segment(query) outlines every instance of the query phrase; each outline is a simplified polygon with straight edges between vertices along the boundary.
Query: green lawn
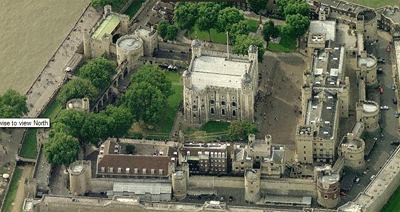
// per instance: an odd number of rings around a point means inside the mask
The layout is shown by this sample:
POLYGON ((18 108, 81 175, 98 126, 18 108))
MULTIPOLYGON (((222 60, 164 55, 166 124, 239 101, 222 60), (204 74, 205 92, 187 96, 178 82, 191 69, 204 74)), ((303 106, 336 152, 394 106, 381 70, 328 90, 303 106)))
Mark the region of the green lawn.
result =
POLYGON ((250 32, 256 32, 258 28, 259 22, 260 21, 250 19, 246 19, 246 22, 249 24, 250 28, 250 32))
MULTIPOLYGON (((196 38, 196 34, 199 40, 205 41, 209 41, 209 35, 207 31, 201 31, 199 30, 197 25, 193 27, 192 28, 190 31, 190 37, 192 38, 196 38)), ((219 43, 226 44, 226 33, 224 32, 218 32, 214 29, 211 29, 211 41, 215 43, 219 43)))
POLYGON ((36 158, 38 153, 37 150, 37 137, 36 139, 37 128, 33 128, 29 129, 24 143, 22 147, 22 149, 20 153, 21 156, 27 158, 36 158))
POLYGON ((270 42, 268 48, 268 50, 276 52, 291 52, 295 50, 297 46, 297 42, 296 40, 286 36, 282 36, 281 40, 279 44, 277 44, 270 42))
POLYGON ((230 123, 225 122, 221 122, 211 121, 202 126, 200 130, 202 131, 206 131, 208 133, 215 133, 227 131, 230 124, 230 123))
POLYGON ((18 183, 21 177, 23 170, 18 168, 16 168, 13 178, 11 182, 9 190, 6 196, 6 200, 5 200, 3 208, 3 212, 8 212, 12 210, 12 204, 15 198, 17 191, 18 187, 18 183))
POLYGON ((124 13, 130 16, 131 19, 137 12, 145 1, 146 0, 137 0, 133 2, 124 13))
POLYGON ((400 186, 393 194, 388 201, 386 205, 382 208, 381 212, 396 212, 400 211, 400 186))
POLYGON ((183 86, 181 80, 181 76, 179 73, 168 71, 166 74, 167 78, 171 80, 172 84, 172 89, 175 93, 172 95, 167 99, 168 105, 166 109, 165 115, 163 119, 158 124, 157 122, 157 126, 154 131, 153 129, 146 138, 151 139, 168 139, 172 129, 178 109, 179 109, 179 104, 183 97, 183 86))
POLYGON ((54 100, 51 104, 47 109, 45 113, 42 116, 42 118, 50 118, 52 122, 53 121, 56 114, 61 110, 62 106, 58 101, 54 100))
POLYGON ((362 5, 368 6, 374 8, 376 8, 388 5, 392 5, 392 6, 396 5, 400 6, 400 0, 347 0, 350 2, 356 3, 362 5))

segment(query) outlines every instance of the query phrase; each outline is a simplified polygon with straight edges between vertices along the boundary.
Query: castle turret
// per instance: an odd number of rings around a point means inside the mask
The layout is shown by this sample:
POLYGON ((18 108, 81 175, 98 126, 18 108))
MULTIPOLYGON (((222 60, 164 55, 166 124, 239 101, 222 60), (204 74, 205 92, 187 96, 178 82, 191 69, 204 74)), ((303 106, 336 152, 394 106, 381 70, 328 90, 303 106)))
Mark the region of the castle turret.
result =
POLYGON ((272 136, 268 134, 268 135, 265 136, 265 142, 267 146, 267 154, 265 155, 270 155, 271 151, 272 140, 272 136))
POLYGON ((129 27, 130 19, 128 15, 122 14, 121 15, 121 30, 123 33, 124 34, 128 34, 129 32, 129 27))
POLYGON ((259 201, 261 197, 260 190, 260 170, 250 169, 252 170, 246 170, 245 175, 244 181, 245 185, 245 200, 251 203, 255 203, 259 201))
POLYGON ((191 45, 192 49, 192 58, 199 57, 201 56, 202 49, 202 45, 200 40, 196 39, 194 40, 193 40, 191 45))
POLYGON ((72 195, 74 195, 78 196, 83 195, 89 191, 89 187, 91 178, 91 161, 77 161, 70 165, 68 169, 70 181, 70 191, 72 195))
POLYGON ((317 183, 317 200, 320 205, 327 208, 332 208, 337 206, 341 199, 340 196, 340 185, 339 181, 340 177, 338 173, 332 173, 331 166, 327 164, 324 168, 316 167, 314 171, 315 172, 315 176, 317 183))
POLYGON ((87 58, 91 58, 91 41, 89 32, 86 32, 86 30, 83 34, 83 41, 84 53, 84 57, 87 58))
POLYGON ((256 45, 252 44, 251 44, 248 49, 248 56, 250 61, 255 61, 255 63, 253 64, 258 64, 258 47, 256 45))

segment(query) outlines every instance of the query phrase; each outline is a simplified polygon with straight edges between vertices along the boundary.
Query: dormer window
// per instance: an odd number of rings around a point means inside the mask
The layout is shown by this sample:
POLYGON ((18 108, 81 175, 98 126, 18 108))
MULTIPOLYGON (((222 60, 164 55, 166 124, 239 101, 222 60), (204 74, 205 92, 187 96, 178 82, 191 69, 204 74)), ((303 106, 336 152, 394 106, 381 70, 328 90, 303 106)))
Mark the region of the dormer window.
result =
POLYGON ((163 169, 159 169, 159 174, 162 175, 163 173, 163 169))
POLYGON ((101 167, 101 172, 105 172, 105 167, 101 167))
POLYGON ((110 167, 109 169, 109 173, 113 173, 113 167, 110 167))
POLYGON ((154 175, 155 173, 155 169, 151 169, 151 174, 154 175))
POLYGON ((119 167, 118 169, 118 173, 121 173, 122 172, 122 168, 119 167))
POLYGON ((146 174, 146 168, 145 168, 142 170, 143 174, 146 174))
POLYGON ((130 172, 130 168, 126 168, 126 173, 129 173, 130 172))

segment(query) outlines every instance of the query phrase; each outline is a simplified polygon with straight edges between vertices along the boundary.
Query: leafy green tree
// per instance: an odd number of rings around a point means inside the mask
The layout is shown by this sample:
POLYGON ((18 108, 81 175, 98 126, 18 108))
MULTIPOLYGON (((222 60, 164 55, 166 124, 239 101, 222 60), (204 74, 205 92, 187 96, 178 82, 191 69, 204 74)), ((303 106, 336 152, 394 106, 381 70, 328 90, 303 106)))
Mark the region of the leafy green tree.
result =
POLYGON ((61 110, 59 114, 57 116, 55 123, 61 123, 67 126, 63 127, 65 126, 58 126, 54 129, 60 128, 64 130, 68 130, 68 133, 72 136, 78 138, 80 138, 82 125, 84 124, 86 116, 85 112, 82 111, 77 109, 71 109, 66 110, 61 110))
POLYGON ((174 18, 173 16, 174 21, 181 30, 188 29, 188 30, 192 28, 195 24, 197 19, 197 3, 189 2, 179 2, 176 6, 176 7, 174 11, 174 18))
POLYGON ((293 15, 300 14, 308 17, 310 14, 310 9, 308 3, 304 1, 292 1, 284 7, 284 14, 287 18, 288 15, 293 15))
POLYGON ((128 108, 122 106, 116 107, 112 105, 108 105, 105 112, 111 119, 108 119, 112 122, 110 124, 109 122, 110 129, 109 127, 110 135, 111 136, 119 138, 125 136, 128 132, 132 125, 134 121, 133 116, 130 112, 128 108))
POLYGON ((79 144, 78 140, 70 135, 61 132, 57 132, 45 143, 43 148, 46 159, 52 166, 64 165, 67 167, 76 160, 79 152, 79 144))
POLYGON ((8 89, 4 94, 0 96, 0 118, 19 118, 22 116, 27 114, 29 110, 28 109, 26 105, 27 96, 22 95, 16 91, 11 89, 8 89))
POLYGON ((80 68, 80 77, 84 79, 88 79, 96 88, 102 89, 108 86, 110 82, 110 78, 115 74, 116 74, 116 70, 115 72, 116 67, 115 63, 106 59, 102 57, 99 57, 92 60, 80 68))
POLYGON ((209 36, 209 40, 211 40, 211 35, 210 31, 211 29, 216 27, 217 25, 218 15, 221 8, 222 7, 218 4, 213 2, 202 2, 198 3, 198 16, 197 23, 199 30, 206 31, 208 32, 209 36))
POLYGON ((228 7, 219 11, 217 22, 217 30, 221 32, 224 31, 230 31, 231 28, 233 24, 239 23, 240 21, 244 20, 244 16, 243 13, 239 12, 239 10, 233 7, 228 7))
POLYGON ((114 6, 118 5, 127 1, 128 0, 91 0, 91 3, 93 7, 103 7, 108 4, 114 6))
POLYGON ((153 86, 154 86, 159 89, 164 96, 164 99, 168 98, 169 96, 173 94, 172 85, 171 81, 166 77, 165 72, 158 67, 159 66, 149 65, 151 64, 146 64, 140 68, 139 69, 133 76, 132 74, 131 82, 132 84, 136 83, 147 82, 153 86))
POLYGON ((70 127, 67 125, 61 122, 55 122, 53 123, 52 124, 48 135, 50 136, 48 137, 55 137, 53 136, 57 133, 65 133, 69 135, 70 135, 70 127))
POLYGON ((236 41, 233 47, 233 53, 245 55, 249 54, 248 53, 248 49, 251 44, 253 44, 257 46, 258 48, 258 58, 259 62, 262 62, 263 60, 263 56, 265 52, 265 49, 263 45, 263 40, 257 37, 256 37, 249 35, 239 35, 236 37, 236 41))
POLYGON ((127 154, 133 154, 135 150, 135 146, 130 144, 129 144, 126 146, 126 150, 127 154))
POLYGON ((94 86, 92 85, 90 81, 86 79, 77 78, 71 80, 61 87, 59 94, 57 96, 57 101, 58 101, 63 105, 69 100, 75 98, 81 98, 86 97, 90 99, 90 101, 94 101, 96 96, 98 92, 98 89, 94 86))
POLYGON ((165 38, 168 40, 172 41, 176 39, 178 32, 178 28, 174 25, 169 25, 167 28, 167 33, 165 38))
POLYGON ((233 121, 228 127, 228 135, 229 139, 236 141, 240 140, 244 140, 247 141, 248 139, 248 135, 258 133, 257 126, 249 122, 245 121, 239 122, 241 121, 233 121))
POLYGON ((236 37, 239 35, 248 35, 250 31, 250 27, 248 23, 244 20, 241 21, 237 23, 233 24, 232 23, 229 34, 229 38, 232 44, 234 44, 236 41, 236 37))
MULTIPOLYGON (((262 10, 266 9, 266 8, 268 1, 269 0, 247 0, 247 3, 250 8, 255 12, 258 13, 262 10)), ((260 23, 262 23, 261 18, 261 14, 258 15, 260 15, 259 20, 260 23)))
POLYGON ((220 6, 222 9, 228 7, 234 7, 234 2, 217 2, 220 6))
POLYGON ((293 38, 298 38, 304 35, 307 31, 309 27, 310 23, 309 17, 308 16, 304 16, 300 14, 295 14, 297 15, 288 15, 286 18, 286 22, 284 27, 282 28, 286 28, 282 31, 284 31, 289 35, 295 37, 293 38), (286 27, 286 25, 290 26, 291 27, 286 27))
POLYGON ((169 25, 169 23, 165 20, 161 21, 157 26, 158 34, 160 35, 162 39, 166 39, 165 38, 167 35, 167 29, 169 25))
POLYGON ((125 94, 122 97, 123 105, 129 109, 133 116, 137 120, 142 120, 146 123, 153 123, 158 121, 164 116, 164 112, 167 104, 165 96, 162 92, 157 86, 146 81, 136 83, 132 83, 125 94))
POLYGON ((82 140, 86 143, 90 143, 91 144, 96 145, 101 141, 109 137, 110 133, 110 127, 111 129, 110 123, 114 123, 113 122, 104 112, 101 112, 97 114, 93 113, 89 114, 84 121, 83 125, 81 126, 81 130, 80 132, 82 140))
POLYGON ((267 47, 269 42, 270 41, 270 37, 277 38, 279 34, 277 27, 275 27, 274 23, 271 19, 270 21, 264 24, 262 33, 264 37, 264 39, 267 43, 267 47))

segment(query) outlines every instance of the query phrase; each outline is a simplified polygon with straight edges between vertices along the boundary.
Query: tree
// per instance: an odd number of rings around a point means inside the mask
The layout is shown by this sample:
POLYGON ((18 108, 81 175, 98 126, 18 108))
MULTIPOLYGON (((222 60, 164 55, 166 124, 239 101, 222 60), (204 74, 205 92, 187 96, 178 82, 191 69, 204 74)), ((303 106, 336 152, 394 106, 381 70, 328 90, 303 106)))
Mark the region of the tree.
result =
POLYGON ((157 26, 157 28, 158 32, 162 39, 166 39, 165 38, 167 34, 167 29, 169 25, 169 23, 165 20, 161 21, 157 26))
POLYGON ((267 47, 269 42, 270 41, 270 37, 277 38, 279 34, 278 30, 275 26, 273 21, 271 19, 270 21, 264 24, 262 33, 264 37, 264 39, 267 43, 267 47))
POLYGON ((211 35, 210 30, 215 27, 217 26, 218 14, 221 8, 219 4, 212 2, 202 2, 198 3, 198 17, 197 22, 199 30, 206 31, 208 32, 209 36, 209 40, 211 40, 211 35))
POLYGON ((221 32, 224 31, 230 31, 231 28, 233 24, 239 23, 240 21, 244 20, 244 16, 243 13, 239 12, 239 10, 233 7, 228 7, 219 11, 217 23, 217 30, 221 32))
POLYGON ((112 121, 104 112, 97 113, 99 114, 92 113, 87 116, 82 126, 81 125, 81 130, 80 132, 82 140, 86 143, 90 143, 91 144, 96 145, 101 141, 109 137, 110 133, 110 128, 111 128, 109 124, 113 122, 112 121))
POLYGON ((132 74, 131 82, 132 84, 136 83, 147 82, 153 86, 154 86, 159 89, 164 96, 164 99, 166 99, 171 95, 173 94, 172 85, 171 81, 167 78, 164 71, 162 70, 157 66, 152 65, 148 64, 146 64, 140 68, 139 69, 133 76, 132 74))
POLYGON ((284 31, 295 38, 298 38, 304 35, 307 31, 309 27, 310 23, 309 17, 308 16, 304 16, 300 14, 295 14, 297 15, 289 15, 287 16, 285 25, 283 31, 284 31), (287 27, 286 25, 290 26, 291 27, 287 27))
POLYGON ((67 167, 76 160, 79 152, 79 144, 78 140, 70 135, 61 132, 57 132, 54 136, 49 138, 49 140, 45 143, 43 148, 46 159, 52 166, 64 165, 67 167))
POLYGON ((181 30, 188 29, 188 30, 192 28, 195 24, 197 19, 197 3, 187 2, 179 2, 176 6, 175 10, 174 11, 174 18, 173 16, 174 21, 181 30))
POLYGON ((116 73, 115 69, 116 67, 115 63, 106 59, 102 57, 99 57, 92 60, 80 68, 80 77, 84 79, 88 79, 96 88, 102 89, 108 86, 110 82, 110 78, 116 73))
POLYGON ((244 20, 241 21, 237 23, 233 24, 232 25, 229 34, 229 38, 232 44, 234 44, 236 41, 236 37, 239 35, 248 35, 250 31, 250 27, 248 23, 244 20))
POLYGON ((69 135, 72 135, 70 134, 70 130, 69 126, 61 122, 56 122, 52 123, 48 136, 49 134, 49 137, 55 137, 53 136, 57 133, 65 133, 69 135))
POLYGON ((133 154, 135 150, 135 146, 130 144, 129 144, 126 146, 126 150, 127 154, 133 154))
POLYGON ((90 81, 86 79, 77 78, 69 81, 69 82, 62 86, 58 95, 57 96, 57 101, 58 101, 63 105, 69 100, 75 98, 81 98, 86 97, 90 99, 90 101, 94 101, 96 96, 98 92, 98 89, 94 86, 92 85, 90 81))
POLYGON ((251 44, 253 44, 257 46, 258 48, 258 58, 259 62, 262 62, 263 60, 263 56, 265 52, 265 49, 263 45, 263 40, 259 38, 253 36, 247 35, 239 35, 236 37, 236 41, 233 47, 233 53, 245 55, 249 54, 248 53, 248 49, 251 44))
POLYGON ((117 137, 117 138, 125 136, 128 132, 132 125, 134 121, 133 116, 130 112, 128 108, 122 106, 116 107, 112 105, 107 106, 105 113, 111 118, 112 123, 109 124, 110 128, 109 127, 110 135, 110 136, 117 137))
POLYGON ((169 25, 167 28, 167 33, 165 38, 168 40, 172 41, 176 39, 178 32, 178 28, 174 25, 169 25))
POLYGON ((292 1, 284 7, 284 14, 286 18, 289 15, 293 15, 300 14, 308 17, 310 14, 310 9, 308 3, 304 1, 292 1))
POLYGON ((164 114, 166 106, 166 100, 165 96, 160 89, 156 86, 148 82, 145 81, 137 83, 137 82, 131 84, 126 93, 122 97, 123 105, 129 109, 133 116, 137 120, 142 120, 146 123, 153 123, 159 121, 164 114))
MULTIPOLYGON (((266 9, 266 8, 268 1, 269 0, 247 0, 247 3, 250 8, 255 12, 258 13, 262 10, 266 9)), ((260 23, 262 23, 261 18, 261 14, 258 15, 260 15, 259 20, 260 23)))
POLYGON ((114 6, 115 6, 124 2, 126 2, 126 0, 91 0, 91 3, 93 7, 103 7, 108 4, 114 6))
POLYGON ((0 118, 19 118, 24 115, 26 115, 29 111, 29 110, 26 105, 26 103, 27 97, 20 94, 17 91, 10 89, 0 96, 0 118))
POLYGON ((55 123, 61 123, 65 125, 66 127, 61 126, 57 126, 57 128, 60 128, 64 130, 68 130, 68 133, 72 136, 78 138, 80 138, 82 125, 84 124, 86 116, 85 112, 82 111, 77 109, 71 109, 66 110, 61 110, 59 114, 57 116, 55 123))
POLYGON ((228 131, 228 135, 229 139, 237 141, 240 140, 246 140, 247 142, 249 134, 254 134, 258 132, 257 127, 253 124, 247 121, 233 121, 230 126, 229 124, 228 131))

